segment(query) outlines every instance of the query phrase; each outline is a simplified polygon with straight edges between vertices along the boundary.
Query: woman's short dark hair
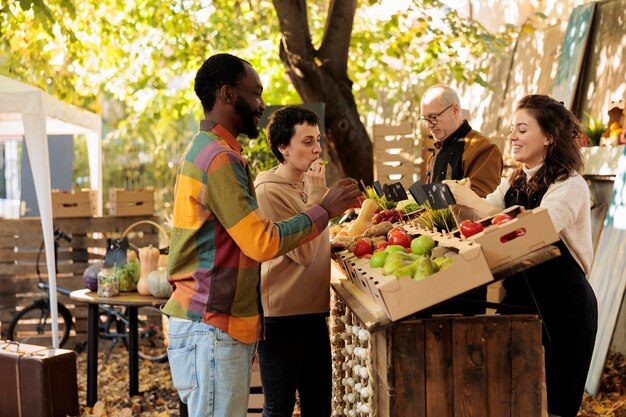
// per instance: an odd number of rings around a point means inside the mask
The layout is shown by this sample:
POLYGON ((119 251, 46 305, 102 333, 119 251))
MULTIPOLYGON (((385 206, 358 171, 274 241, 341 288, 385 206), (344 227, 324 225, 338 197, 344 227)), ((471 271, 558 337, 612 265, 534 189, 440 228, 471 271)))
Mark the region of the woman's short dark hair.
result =
MULTIPOLYGON (((525 110, 537 121, 541 131, 545 134, 549 141, 543 165, 527 184, 527 191, 528 195, 538 192, 544 192, 553 183, 564 180, 578 172, 582 172, 584 165, 580 148, 579 141, 583 134, 580 124, 575 115, 560 102, 546 95, 527 95, 518 102, 516 110, 525 110)), ((525 177, 520 166, 512 174, 510 184, 515 185, 525 177)))
POLYGON ((205 112, 211 111, 215 103, 217 90, 225 85, 235 85, 246 76, 246 71, 245 64, 250 65, 250 63, 238 57, 224 53, 214 55, 209 58, 202 64, 195 77, 194 90, 201 102, 205 112))
POLYGON ((273 153, 280 163, 284 162, 284 158, 278 147, 288 146, 295 132, 295 127, 306 123, 311 126, 319 126, 319 118, 317 114, 312 111, 296 105, 290 105, 275 111, 270 117, 267 129, 267 140, 273 153))

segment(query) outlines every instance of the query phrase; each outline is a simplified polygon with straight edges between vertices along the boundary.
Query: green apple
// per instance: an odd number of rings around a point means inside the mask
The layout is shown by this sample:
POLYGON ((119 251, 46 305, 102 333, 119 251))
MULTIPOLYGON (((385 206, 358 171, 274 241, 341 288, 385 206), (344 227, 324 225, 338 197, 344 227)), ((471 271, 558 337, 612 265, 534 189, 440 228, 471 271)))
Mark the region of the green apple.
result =
POLYGON ((402 252, 406 253, 406 249, 404 246, 398 245, 390 245, 385 248, 385 252, 402 252))
POLYGON ((384 265, 385 261, 386 258, 389 253, 389 252, 380 251, 378 252, 373 253, 369 261, 369 265, 373 268, 380 268, 384 265))
POLYGON ((426 235, 420 235, 412 240, 410 246, 412 253, 421 255, 426 254, 430 254, 432 250, 435 246, 435 242, 430 236, 426 235))

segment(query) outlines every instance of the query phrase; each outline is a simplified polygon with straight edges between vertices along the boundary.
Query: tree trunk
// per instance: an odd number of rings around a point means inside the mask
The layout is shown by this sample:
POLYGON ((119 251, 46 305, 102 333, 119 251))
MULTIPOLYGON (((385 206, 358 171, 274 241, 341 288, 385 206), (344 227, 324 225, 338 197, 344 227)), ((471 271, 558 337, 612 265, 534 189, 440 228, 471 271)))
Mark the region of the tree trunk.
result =
POLYGON ((279 18, 282 36, 280 48, 280 57, 291 81, 304 102, 325 102, 325 135, 331 160, 337 165, 340 175, 362 180, 367 184, 373 184, 373 163, 372 144, 365 128, 359 117, 352 91, 352 83, 347 74, 348 51, 354 15, 357 4, 357 0, 331 0, 328 17, 322 44, 317 50, 313 47, 307 21, 306 0, 273 0, 279 18))

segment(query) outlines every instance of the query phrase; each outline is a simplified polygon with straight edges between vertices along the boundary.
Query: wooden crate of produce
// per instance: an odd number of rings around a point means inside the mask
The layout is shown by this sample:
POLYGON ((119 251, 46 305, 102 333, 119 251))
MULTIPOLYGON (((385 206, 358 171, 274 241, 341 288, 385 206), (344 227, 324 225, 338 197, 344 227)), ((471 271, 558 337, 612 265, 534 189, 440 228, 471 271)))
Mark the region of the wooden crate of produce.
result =
POLYGON ((109 213, 113 216, 133 216, 152 215, 154 212, 154 189, 146 189, 134 191, 129 191, 119 188, 111 188, 109 191, 109 213))
POLYGON ((51 199, 53 215, 54 218, 85 217, 94 217, 97 213, 97 194, 96 190, 84 189, 77 192, 72 192, 53 190, 51 194, 51 199))

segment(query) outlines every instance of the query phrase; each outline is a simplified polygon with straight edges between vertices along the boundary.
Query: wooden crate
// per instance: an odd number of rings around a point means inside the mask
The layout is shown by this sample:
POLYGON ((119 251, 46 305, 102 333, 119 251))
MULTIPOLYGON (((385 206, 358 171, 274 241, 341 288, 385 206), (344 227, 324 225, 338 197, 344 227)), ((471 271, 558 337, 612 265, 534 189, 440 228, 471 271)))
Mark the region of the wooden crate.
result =
POLYGON ((534 316, 505 316, 449 317, 402 321, 363 337, 361 328, 355 332, 354 317, 347 319, 347 325, 341 325, 345 318, 333 316, 333 329, 352 329, 342 334, 333 333, 334 375, 333 409, 342 409, 345 416, 353 409, 359 416, 358 408, 364 405, 376 409, 377 417, 541 417, 547 415, 540 320, 534 316), (349 368, 341 368, 342 363, 363 363, 357 356, 366 357, 367 374, 360 370, 360 376, 349 368), (354 353, 359 345, 365 345, 368 353, 364 356, 362 350, 356 355, 345 350, 348 345, 354 353), (369 388, 371 395, 367 397, 360 395, 356 385, 369 388))
POLYGON ((376 394, 379 413, 379 417, 456 417, 461 416, 492 417, 542 417, 547 409, 544 389, 543 350, 541 343, 541 321, 535 316, 485 316, 481 317, 441 318, 409 321, 394 324, 393 328, 374 333, 372 343, 374 375, 378 389, 376 394))
POLYGON ((154 214, 154 189, 146 189, 134 191, 129 191, 119 188, 111 188, 109 191, 109 213, 113 216, 135 216, 150 215, 154 214))
POLYGON ((414 175, 416 172, 414 146, 414 140, 413 135, 414 131, 412 122, 407 122, 396 126, 388 125, 374 125, 373 130, 374 166, 374 171, 375 177, 381 184, 399 182, 407 189, 414 181, 414 175))
POLYGON ((54 218, 63 218, 92 217, 97 215, 97 194, 96 190, 84 189, 77 192, 72 192, 53 190, 51 194, 52 210, 54 218))
MULTIPOLYGON (((37 299, 47 295, 37 287, 38 280, 36 272, 37 258, 43 239, 40 218, 24 218, 20 219, 0 219, 0 326, 5 331, 15 312, 37 299)), ((84 288, 82 274, 91 263, 104 259, 107 237, 119 237, 126 228, 138 220, 137 218, 101 217, 78 219, 54 219, 54 227, 72 236, 71 242, 59 241, 57 285, 72 290, 84 288)), ((87 309, 85 305, 76 304, 66 296, 58 295, 58 300, 66 305, 74 317, 76 333, 66 346, 73 349, 75 343, 86 341, 86 325, 87 309)), ((139 247, 150 245, 158 246, 159 238, 159 231, 151 225, 143 224, 135 227, 129 235, 130 242, 139 247)), ((39 267, 43 280, 47 282, 47 270, 44 250, 39 260, 39 267)), ((148 220, 159 221, 156 217, 144 217, 148 220)))

